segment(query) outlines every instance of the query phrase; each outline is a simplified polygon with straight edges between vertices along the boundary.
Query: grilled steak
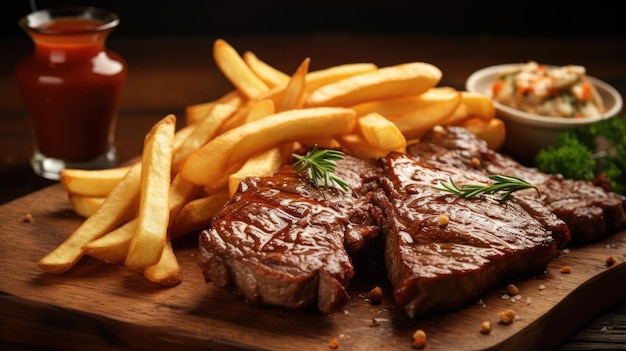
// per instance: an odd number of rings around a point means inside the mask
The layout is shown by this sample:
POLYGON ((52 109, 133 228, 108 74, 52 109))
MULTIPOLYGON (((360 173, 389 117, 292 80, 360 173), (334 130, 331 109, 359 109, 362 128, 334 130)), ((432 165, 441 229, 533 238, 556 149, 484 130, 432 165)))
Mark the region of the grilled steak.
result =
POLYGON ((385 195, 376 194, 375 202, 383 209, 384 217, 383 232, 385 240, 385 260, 389 279, 392 284, 395 301, 404 307, 410 317, 457 308, 473 300, 502 280, 542 271, 557 254, 557 242, 554 238, 566 241, 569 237, 567 226, 544 207, 526 198, 514 196, 504 203, 492 196, 467 199, 435 189, 439 182, 452 178, 457 183, 482 183, 487 184, 491 182, 485 174, 473 171, 460 171, 453 166, 441 165, 436 167, 418 158, 392 152, 381 161, 385 177, 381 178, 381 185, 385 191, 385 195))
POLYGON ((551 175, 545 174, 532 167, 527 167, 504 155, 488 149, 487 144, 463 128, 450 126, 435 128, 422 138, 419 143, 409 146, 408 153, 421 158, 432 164, 453 166, 461 170, 480 170, 487 174, 503 174, 517 176, 538 186, 540 196, 534 191, 525 191, 518 194, 536 198, 570 226, 573 245, 579 245, 595 241, 613 232, 626 227, 626 197, 606 190, 587 181, 578 181, 564 178, 560 175, 551 175))
POLYGON ((337 163, 337 175, 350 185, 349 192, 313 186, 308 174, 298 174, 288 165, 273 176, 244 179, 235 195, 213 219, 211 227, 200 234, 200 264, 206 281, 215 283, 217 287, 238 289, 251 303, 292 308, 315 307, 324 314, 341 309, 348 299, 347 287, 355 273, 351 258, 372 242, 384 245, 384 261, 395 299, 412 316, 451 310, 463 306, 503 281, 543 271, 547 265, 570 240, 570 229, 576 229, 579 242, 596 239, 595 230, 585 228, 603 224, 599 229, 604 233, 624 226, 624 199, 587 182, 576 182, 528 168, 487 148, 486 144, 461 127, 436 128, 416 144, 409 147, 409 154, 392 153, 378 160, 362 160, 349 156, 337 163), (453 179, 455 183, 491 183, 488 174, 513 174, 538 185, 541 197, 533 190, 516 192, 504 203, 497 196, 483 195, 469 200, 435 189, 439 182, 453 179), (583 210, 575 209, 566 200, 583 206, 583 210))
POLYGON ((348 298, 346 287, 355 273, 348 252, 358 251, 379 234, 380 210, 371 204, 371 198, 376 191, 380 170, 373 161, 366 161, 349 157, 337 163, 338 175, 351 186, 349 194, 333 188, 319 188, 313 185, 308 175, 296 173, 289 165, 272 176, 260 178, 248 178, 241 183, 239 190, 215 217, 210 228, 200 234, 200 263, 206 282, 211 281, 221 288, 237 287, 251 303, 292 308, 305 308, 316 305, 318 310, 325 313, 334 312, 343 306, 348 298))

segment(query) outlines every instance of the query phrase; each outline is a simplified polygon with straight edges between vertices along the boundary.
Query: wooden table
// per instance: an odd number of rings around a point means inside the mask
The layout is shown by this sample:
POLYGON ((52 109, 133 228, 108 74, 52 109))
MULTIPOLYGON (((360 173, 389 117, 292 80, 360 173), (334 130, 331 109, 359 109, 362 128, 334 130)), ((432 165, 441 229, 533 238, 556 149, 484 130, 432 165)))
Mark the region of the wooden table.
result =
MULTIPOLYGON (((404 36, 364 36, 345 34, 331 34, 265 37, 241 36, 225 37, 238 51, 251 50, 262 59, 287 73, 292 73, 304 57, 311 57, 311 70, 348 62, 372 62, 382 66, 412 61, 425 61, 437 65, 443 72, 443 78, 440 85, 463 89, 465 80, 473 71, 490 65, 531 60, 559 65, 573 63, 586 66, 590 74, 613 85, 626 97, 626 41, 621 37, 582 38, 527 38, 404 36)), ((156 121, 168 114, 172 113, 179 117, 179 124, 184 123, 184 106, 216 99, 232 88, 212 62, 212 37, 156 39, 113 38, 109 39, 109 47, 122 54, 127 60, 130 72, 122 103, 116 135, 116 144, 122 163, 140 154, 143 136, 156 121)), ((0 43, 3 53, 0 57, 0 172, 0 204, 9 204, 30 193, 42 191, 59 196, 58 185, 34 175, 28 165, 32 150, 32 137, 27 118, 16 91, 12 70, 19 58, 31 52, 30 43, 25 39, 0 43)), ((626 349, 626 298, 600 315, 594 314, 587 323, 559 346, 559 350, 626 349)), ((0 312, 0 327, 11 325, 24 325, 23 336, 0 332, 2 349, 35 349, 43 342, 31 339, 33 335, 55 338, 55 322, 59 316, 50 315, 48 320, 28 320, 29 302, 7 294, 3 290, 0 294, 1 306, 17 306, 23 313, 0 312)), ((97 330, 81 330, 79 325, 74 325, 73 339, 64 340, 62 344, 70 350, 97 330)), ((622 286, 626 277, 610 284, 622 286)), ((577 306, 576 314, 585 310, 586 306, 577 306)))

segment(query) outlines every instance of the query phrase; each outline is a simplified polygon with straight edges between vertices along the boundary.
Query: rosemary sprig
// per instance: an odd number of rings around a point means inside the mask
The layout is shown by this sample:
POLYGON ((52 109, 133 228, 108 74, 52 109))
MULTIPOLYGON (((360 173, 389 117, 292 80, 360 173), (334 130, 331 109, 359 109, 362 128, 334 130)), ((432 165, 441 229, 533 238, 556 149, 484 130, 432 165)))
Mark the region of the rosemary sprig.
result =
POLYGON ((438 184, 442 187, 436 187, 436 189, 455 194, 463 198, 468 199, 480 194, 493 194, 497 192, 505 192, 499 200, 501 202, 506 201, 513 192, 525 189, 534 188, 538 191, 536 186, 526 181, 516 177, 504 175, 492 175, 488 177, 496 182, 489 185, 466 184, 459 188, 450 178, 449 182, 441 182, 438 184))
POLYGON ((304 156, 296 154, 292 156, 298 160, 293 165, 294 169, 299 173, 307 169, 310 169, 311 178, 317 187, 323 179, 324 187, 328 187, 334 184, 340 187, 346 192, 349 188, 347 183, 341 179, 331 175, 331 174, 336 172, 336 160, 340 160, 344 158, 344 153, 337 150, 318 150, 318 146, 316 143, 311 150, 304 156))

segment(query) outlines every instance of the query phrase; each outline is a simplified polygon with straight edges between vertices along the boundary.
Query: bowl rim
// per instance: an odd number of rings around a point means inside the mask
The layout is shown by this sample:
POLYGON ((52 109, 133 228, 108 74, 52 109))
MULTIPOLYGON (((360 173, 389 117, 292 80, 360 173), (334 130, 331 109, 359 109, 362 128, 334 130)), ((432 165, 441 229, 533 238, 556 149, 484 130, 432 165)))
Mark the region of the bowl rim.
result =
MULTIPOLYGON (((494 100, 493 102, 496 110, 505 115, 504 118, 508 118, 519 123, 548 127, 558 128, 576 125, 586 125, 597 121, 615 116, 621 111, 623 104, 623 100, 620 94, 614 87, 603 81, 587 74, 587 78, 600 92, 611 96, 614 100, 614 104, 608 108, 605 112, 597 116, 580 118, 566 118, 543 116, 522 111, 502 104, 494 100)), ((469 76, 466 82, 466 91, 484 94, 492 97, 490 89, 480 89, 478 84, 487 79, 490 83, 496 75, 502 71, 523 65, 523 63, 510 63, 485 67, 474 72, 469 76)), ((484 86, 488 88, 490 84, 484 86)), ((554 67, 554 65, 547 65, 554 67)))

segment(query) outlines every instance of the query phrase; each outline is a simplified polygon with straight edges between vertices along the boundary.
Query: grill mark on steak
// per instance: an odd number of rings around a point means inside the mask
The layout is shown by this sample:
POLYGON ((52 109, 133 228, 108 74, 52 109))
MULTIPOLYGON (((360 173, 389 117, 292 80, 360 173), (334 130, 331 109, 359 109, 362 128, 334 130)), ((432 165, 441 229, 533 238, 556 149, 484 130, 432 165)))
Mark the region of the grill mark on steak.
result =
POLYGON ((299 309, 317 305, 318 310, 325 313, 335 312, 345 304, 348 298, 346 288, 354 274, 353 265, 347 251, 358 251, 379 234, 380 210, 371 203, 372 194, 378 189, 377 182, 381 171, 374 162, 349 157, 337 163, 337 174, 351 186, 348 194, 336 189, 319 188, 313 185, 308 175, 296 173, 289 165, 270 177, 248 178, 242 182, 238 191, 214 218, 211 227, 200 234, 200 264, 206 281, 211 281, 221 288, 236 286, 251 303, 299 309))
POLYGON ((461 127, 447 126, 435 128, 426 134, 419 142, 408 147, 407 152, 414 156, 418 156, 433 164, 443 164, 456 167, 462 170, 479 170, 487 174, 503 174, 516 176, 537 185, 540 195, 533 191, 522 191, 517 194, 535 198, 568 224, 572 238, 571 245, 581 245, 596 241, 610 234, 626 227, 626 197, 606 190, 592 182, 566 179, 559 175, 544 174, 535 168, 525 166, 507 156, 489 149, 486 143, 461 127))
POLYGON ((435 189, 439 181, 447 181, 450 176, 457 182, 486 183, 491 182, 483 173, 460 171, 454 167, 443 165, 436 167, 422 160, 398 153, 392 153, 381 160, 384 176, 380 181, 386 195, 377 194, 375 201, 383 208, 384 220, 382 228, 385 240, 385 256, 388 278, 392 284, 395 302, 403 306, 410 317, 451 310, 466 304, 505 279, 543 271, 547 265, 557 254, 557 244, 552 236, 553 232, 561 232, 555 237, 568 237, 567 226, 541 205, 530 214, 526 209, 534 204, 528 204, 524 198, 513 196, 507 202, 499 202, 496 198, 488 196, 472 199, 467 199, 435 189), (448 216, 450 221, 443 226, 439 221, 440 214, 448 216))

